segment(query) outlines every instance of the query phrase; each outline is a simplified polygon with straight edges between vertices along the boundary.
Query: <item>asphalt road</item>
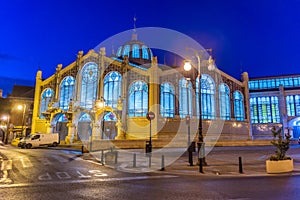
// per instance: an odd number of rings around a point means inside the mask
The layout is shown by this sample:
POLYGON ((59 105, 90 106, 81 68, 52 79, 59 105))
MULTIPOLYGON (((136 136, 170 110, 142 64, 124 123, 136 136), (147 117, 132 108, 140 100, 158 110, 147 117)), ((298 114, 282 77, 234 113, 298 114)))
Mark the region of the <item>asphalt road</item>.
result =
POLYGON ((191 176, 170 174, 168 172, 136 173, 138 174, 121 172, 104 166, 91 160, 86 160, 80 153, 72 151, 43 149, 0 149, 1 162, 5 161, 7 163, 1 166, 0 177, 2 182, 0 182, 0 199, 6 200, 21 199, 49 199, 53 200, 66 199, 110 199, 108 200, 128 199, 132 200, 139 199, 149 199, 153 200, 160 199, 239 199, 299 199, 300 191, 300 176, 245 177, 238 178, 228 177, 216 177, 196 175, 191 176))

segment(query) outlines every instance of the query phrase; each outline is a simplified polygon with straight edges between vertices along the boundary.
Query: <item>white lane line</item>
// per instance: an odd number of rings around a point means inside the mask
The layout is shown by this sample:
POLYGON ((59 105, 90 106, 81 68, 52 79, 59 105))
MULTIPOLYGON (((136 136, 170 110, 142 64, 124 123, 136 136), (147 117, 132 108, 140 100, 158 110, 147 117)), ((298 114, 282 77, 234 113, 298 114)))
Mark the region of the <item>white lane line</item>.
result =
POLYGON ((10 184, 0 185, 0 188, 7 188, 22 187, 41 186, 46 186, 52 184, 60 184, 77 183, 96 182, 105 182, 124 181, 145 180, 150 179, 154 179, 171 178, 175 178, 179 176, 169 175, 162 175, 160 176, 144 176, 130 177, 112 178, 93 179, 83 179, 75 180, 57 181, 50 181, 34 183, 28 183, 10 184))

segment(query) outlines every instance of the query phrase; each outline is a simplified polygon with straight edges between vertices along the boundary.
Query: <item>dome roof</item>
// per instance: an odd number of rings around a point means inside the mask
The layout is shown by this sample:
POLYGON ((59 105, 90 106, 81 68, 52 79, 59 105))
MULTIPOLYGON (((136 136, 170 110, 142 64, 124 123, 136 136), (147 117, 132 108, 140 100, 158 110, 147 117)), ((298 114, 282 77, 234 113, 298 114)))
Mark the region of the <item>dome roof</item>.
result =
POLYGON ((151 63, 152 58, 152 54, 151 49, 142 42, 137 40, 137 35, 135 34, 133 34, 132 40, 131 40, 127 42, 123 45, 118 48, 116 55, 118 58, 122 58, 123 59, 126 55, 128 58, 129 62, 140 65, 151 63))

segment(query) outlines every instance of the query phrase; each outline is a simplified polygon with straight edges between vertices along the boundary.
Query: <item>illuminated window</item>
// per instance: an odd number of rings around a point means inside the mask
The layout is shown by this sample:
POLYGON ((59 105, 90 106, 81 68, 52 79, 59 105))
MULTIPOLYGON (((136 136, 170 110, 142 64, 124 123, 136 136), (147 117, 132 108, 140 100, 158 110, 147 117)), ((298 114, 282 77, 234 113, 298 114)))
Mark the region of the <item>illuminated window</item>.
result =
POLYGON ((260 97, 250 98, 250 109, 251 119, 251 123, 278 123, 280 122, 279 105, 278 97, 274 96, 267 96, 265 97, 260 97))
POLYGON ((120 57, 121 56, 122 46, 118 48, 117 52, 116 56, 117 54, 117 57, 120 57))
POLYGON ((187 81, 184 77, 183 79, 179 80, 179 114, 181 118, 185 118, 188 114, 189 113, 190 117, 192 114, 192 93, 191 95, 192 86, 191 81, 187 81))
POLYGON ((139 58, 140 56, 139 45, 138 44, 134 44, 132 47, 132 58, 139 58))
POLYGON ((44 117, 41 113, 46 111, 48 108, 49 103, 53 101, 54 93, 54 91, 50 88, 45 89, 42 93, 41 97, 40 112, 40 118, 44 118, 44 117))
POLYGON ((220 84, 219 87, 219 98, 220 114, 220 118, 224 120, 230 120, 230 108, 231 110, 230 101, 230 92, 229 87, 225 84, 220 84))
POLYGON ((300 95, 291 95, 286 97, 287 114, 289 116, 300 116, 300 95))
POLYGON ((146 116, 146 115, 148 111, 148 88, 147 84, 143 81, 134 81, 136 82, 132 83, 129 89, 129 94, 128 111, 128 115, 132 117, 142 116, 146 116))
POLYGON ((148 49, 144 44, 142 47, 142 58, 145 59, 149 59, 149 56, 148 49))
POLYGON ((242 93, 240 91, 236 91, 233 93, 234 101, 234 116, 237 121, 244 121, 244 102, 242 93))
MULTIPOLYGON (((213 80, 209 75, 205 74, 201 75, 201 100, 202 118, 205 119, 215 119, 216 112, 215 103, 215 84, 213 80)), ((198 117, 199 115, 199 95, 198 90, 199 80, 197 77, 196 82, 196 111, 198 117)))
POLYGON ((128 56, 129 58, 130 49, 130 45, 125 45, 123 52, 123 57, 128 56))
POLYGON ((91 109, 93 105, 94 100, 95 101, 97 97, 98 81, 98 65, 95 63, 90 62, 83 66, 81 77, 82 75, 81 91, 80 102, 80 106, 87 109, 91 109))
POLYGON ((115 71, 112 71, 105 76, 104 81, 104 89, 103 94, 106 104, 107 105, 113 108, 115 108, 117 107, 118 99, 119 99, 121 95, 122 81, 122 77, 120 73, 115 71))
POLYGON ((175 91, 174 86, 170 83, 166 83, 168 82, 161 84, 160 89, 160 114, 164 117, 174 117, 175 113, 175 91))
POLYGON ((73 96, 75 83, 75 79, 73 77, 69 76, 68 76, 64 78, 61 84, 60 89, 59 105, 61 109, 66 110, 68 109, 70 101, 71 100, 73 96))

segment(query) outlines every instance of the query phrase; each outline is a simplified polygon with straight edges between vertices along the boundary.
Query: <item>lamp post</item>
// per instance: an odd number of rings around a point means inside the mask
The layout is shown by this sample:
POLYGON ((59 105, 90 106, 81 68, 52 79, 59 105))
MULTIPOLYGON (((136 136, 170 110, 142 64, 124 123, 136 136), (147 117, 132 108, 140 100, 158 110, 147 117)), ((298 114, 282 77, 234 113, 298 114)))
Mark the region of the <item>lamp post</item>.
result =
MULTIPOLYGON (((190 78, 186 77, 186 87, 187 103, 187 109, 186 122, 188 126, 188 140, 187 144, 189 157, 189 162, 190 166, 193 166, 192 149, 190 145, 191 145, 190 140, 190 111, 189 106, 190 108, 190 104, 189 100, 190 102, 189 96, 190 92, 189 91, 189 84, 190 78)), ((184 70, 186 71, 190 71, 191 69, 191 65, 189 64, 184 64, 184 70)), ((189 62, 188 60, 187 62, 189 62)))
MULTIPOLYGON (((199 112, 198 137, 198 154, 199 168, 199 172, 203 173, 203 164, 206 165, 207 165, 206 161, 205 160, 205 146, 203 134, 202 119, 202 108, 201 89, 201 56, 199 52, 193 49, 190 50, 193 50, 197 59, 198 80, 198 106, 199 112)), ((211 71, 215 69, 214 62, 214 61, 211 56, 210 56, 208 60, 208 69, 211 71)), ((190 61, 186 61, 184 65, 185 72, 186 71, 190 71, 190 70, 192 67, 190 61)))
MULTIPOLYGON (((98 109, 102 109, 105 108, 105 101, 103 97, 101 97, 100 100, 96 100, 96 106, 98 109)), ((102 119, 101 134, 101 139, 105 138, 104 137, 104 122, 105 110, 103 113, 102 119)))
MULTIPOLYGON (((18 105, 17 108, 19 110, 23 110, 22 119, 22 129, 21 127, 22 131, 22 135, 23 137, 24 129, 25 118, 26 104, 22 104, 24 105, 18 105)), ((26 132, 25 135, 26 137, 26 132)))

